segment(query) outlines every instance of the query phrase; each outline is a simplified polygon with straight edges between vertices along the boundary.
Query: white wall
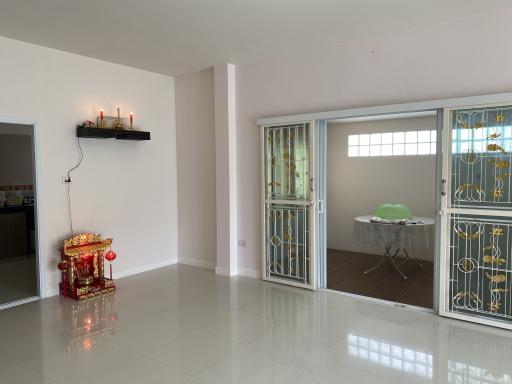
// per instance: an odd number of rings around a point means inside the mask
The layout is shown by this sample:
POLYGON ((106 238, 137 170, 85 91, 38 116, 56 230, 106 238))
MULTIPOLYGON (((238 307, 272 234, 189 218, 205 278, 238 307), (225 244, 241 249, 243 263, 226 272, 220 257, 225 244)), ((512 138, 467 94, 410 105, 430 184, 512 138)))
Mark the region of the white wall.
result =
POLYGON ((177 154, 179 237, 179 262, 213 269, 216 264, 216 234, 215 137, 214 94, 213 68, 176 78, 176 120, 177 154))
MULTIPOLYGON (((435 155, 375 157, 348 157, 348 135, 354 134, 428 130, 436 130, 436 116, 347 123, 328 124, 327 137, 327 202, 326 206, 327 218, 327 248, 377 254, 382 254, 383 250, 379 248, 369 247, 358 242, 352 238, 354 217, 370 214, 382 203, 401 203, 410 208, 414 216, 435 217, 435 185, 436 160, 435 155)), ((414 250, 412 257, 426 259, 433 259, 433 246, 432 249, 414 250)))
POLYGON ((82 165, 73 175, 72 191, 74 224, 76 230, 94 231, 114 238, 113 248, 119 253, 113 269, 117 275, 123 275, 175 262, 177 255, 177 217, 176 150, 174 103, 174 79, 169 77, 3 38, 0 38, 0 120, 36 122, 36 135, 41 255, 45 282, 43 295, 56 293, 60 277, 56 267, 61 243, 69 234, 65 188, 61 181, 67 170, 75 164, 78 158, 75 133, 76 125, 86 119, 93 120, 101 106, 107 113, 113 113, 118 105, 125 114, 134 110, 136 127, 151 131, 152 140, 147 142, 83 139, 84 160, 82 165))
POLYGON ((407 31, 356 40, 344 44, 298 53, 284 57, 267 57, 255 62, 237 64, 237 109, 238 196, 238 238, 248 241, 246 247, 238 249, 238 267, 259 270, 261 265, 260 160, 259 135, 256 118, 361 106, 366 106, 512 91, 510 36, 512 32, 512 10, 508 9, 407 31))

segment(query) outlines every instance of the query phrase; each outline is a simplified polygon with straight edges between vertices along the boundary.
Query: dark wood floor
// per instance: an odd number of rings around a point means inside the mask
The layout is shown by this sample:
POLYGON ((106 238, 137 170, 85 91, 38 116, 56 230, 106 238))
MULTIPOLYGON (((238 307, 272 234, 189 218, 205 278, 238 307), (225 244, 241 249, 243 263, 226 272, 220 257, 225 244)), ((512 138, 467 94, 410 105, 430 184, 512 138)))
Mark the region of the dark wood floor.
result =
POLYGON ((346 251, 327 249, 327 287, 334 290, 412 305, 428 308, 433 308, 433 263, 428 261, 421 261, 424 267, 419 267, 414 263, 410 262, 400 267, 409 279, 404 280, 388 262, 377 269, 365 275, 363 272, 376 264, 380 257, 376 255, 346 251))

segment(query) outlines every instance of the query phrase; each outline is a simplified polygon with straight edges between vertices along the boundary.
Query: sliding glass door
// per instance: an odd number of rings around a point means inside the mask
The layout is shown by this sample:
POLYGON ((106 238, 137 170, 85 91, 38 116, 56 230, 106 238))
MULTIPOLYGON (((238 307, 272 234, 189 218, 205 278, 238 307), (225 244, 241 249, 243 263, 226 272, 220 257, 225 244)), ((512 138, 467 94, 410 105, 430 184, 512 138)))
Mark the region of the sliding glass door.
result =
POLYGON ((444 116, 443 181, 444 185, 442 207, 442 248, 440 314, 447 316, 512 329, 512 106, 500 105, 445 110, 444 116))
POLYGON ((262 127, 262 144, 263 216, 263 279, 313 289, 315 285, 315 213, 315 181, 313 164, 314 132, 314 121, 262 127))

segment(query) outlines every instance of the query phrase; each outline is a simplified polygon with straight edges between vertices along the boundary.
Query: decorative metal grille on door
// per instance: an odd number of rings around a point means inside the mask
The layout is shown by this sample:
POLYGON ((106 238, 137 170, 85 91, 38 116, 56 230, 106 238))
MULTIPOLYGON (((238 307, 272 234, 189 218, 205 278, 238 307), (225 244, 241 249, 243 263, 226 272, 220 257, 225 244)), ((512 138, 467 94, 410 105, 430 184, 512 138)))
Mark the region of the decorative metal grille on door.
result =
POLYGON ((265 255, 264 264, 264 277, 269 280, 288 282, 297 285, 309 286, 311 282, 310 233, 311 206, 310 201, 312 193, 311 188, 310 161, 310 123, 297 124, 267 127, 264 128, 264 166, 265 199, 264 208, 265 223, 264 238, 265 255))
POLYGON ((446 305, 449 311, 499 321, 512 321, 512 275, 511 239, 512 213, 512 179, 512 107, 493 107, 452 111, 450 116, 451 142, 450 172, 451 178, 448 225, 449 237, 449 271, 447 291, 448 301, 446 305))
POLYGON ((511 234, 512 222, 495 217, 474 217, 466 215, 452 214, 450 226, 452 230, 451 239, 451 274, 449 290, 451 299, 450 307, 452 311, 458 311, 470 314, 477 314, 498 319, 512 319, 512 313, 511 277, 512 263, 510 256, 511 234))
POLYGON ((270 127, 266 128, 266 154, 266 199, 283 200, 307 200, 309 193, 309 124, 297 124, 288 126, 270 127))
POLYGON ((512 209, 512 170, 511 166, 512 158, 512 107, 492 108, 454 111, 452 115, 452 207, 512 209))
POLYGON ((267 240, 267 276, 271 277, 284 278, 306 284, 310 281, 309 271, 310 264, 308 242, 309 227, 308 220, 308 207, 302 206, 279 205, 267 204, 267 219, 266 224, 267 232, 266 236, 267 240))

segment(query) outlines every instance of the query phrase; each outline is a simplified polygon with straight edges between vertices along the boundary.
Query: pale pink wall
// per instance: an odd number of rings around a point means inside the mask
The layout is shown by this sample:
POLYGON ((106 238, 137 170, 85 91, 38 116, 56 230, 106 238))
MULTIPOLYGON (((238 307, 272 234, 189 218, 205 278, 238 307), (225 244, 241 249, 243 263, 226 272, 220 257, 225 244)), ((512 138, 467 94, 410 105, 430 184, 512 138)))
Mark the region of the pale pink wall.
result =
POLYGON ((87 119, 94 120, 100 107, 110 116, 119 105, 123 116, 134 110, 136 128, 151 131, 151 140, 143 142, 87 139, 80 140, 85 158, 80 167, 73 172, 71 190, 74 231, 94 231, 114 239, 113 247, 118 255, 114 268, 114 276, 128 275, 175 263, 177 258, 177 195, 174 78, 0 37, 0 122, 21 121, 35 124, 35 146, 37 155, 39 238, 43 296, 58 294, 59 273, 57 265, 61 243, 70 233, 68 218, 66 188, 60 180, 79 158, 76 137, 76 125, 87 119))
POLYGON ((512 7, 505 11, 490 13, 424 28, 352 41, 348 43, 274 59, 268 58, 255 62, 238 64, 237 69, 237 101, 238 215, 238 238, 248 241, 246 247, 238 249, 238 264, 240 268, 260 269, 261 255, 260 198, 260 163, 259 138, 256 118, 295 113, 311 112, 360 106, 366 106, 512 91, 512 7))
POLYGON ((216 207, 215 184, 216 177, 215 162, 214 88, 213 68, 175 78, 176 122, 177 160, 178 215, 178 258, 179 262, 213 269, 216 263, 216 207))

